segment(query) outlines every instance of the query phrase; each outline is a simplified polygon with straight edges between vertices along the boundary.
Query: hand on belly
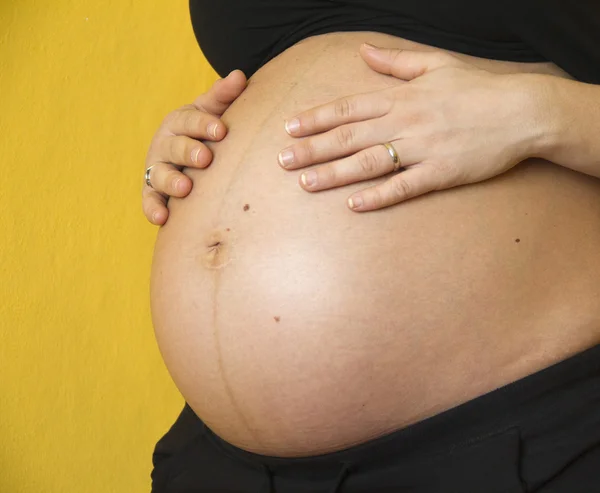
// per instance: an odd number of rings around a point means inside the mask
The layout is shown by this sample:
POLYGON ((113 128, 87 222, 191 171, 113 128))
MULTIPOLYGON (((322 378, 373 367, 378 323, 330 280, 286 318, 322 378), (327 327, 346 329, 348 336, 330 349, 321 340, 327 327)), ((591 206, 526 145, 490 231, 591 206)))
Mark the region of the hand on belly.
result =
POLYGON ((291 136, 306 138, 279 153, 279 163, 286 169, 299 169, 311 165, 332 161, 301 174, 300 183, 307 191, 315 192, 379 177, 400 169, 404 173, 396 174, 384 182, 354 194, 348 200, 349 207, 357 212, 370 211, 393 205, 429 192, 482 181, 504 173, 540 150, 534 144, 542 139, 535 94, 540 90, 531 86, 531 79, 520 74, 499 74, 484 70, 440 50, 433 52, 398 50, 369 49, 362 45, 361 54, 370 67, 381 73, 390 74, 408 83, 379 90, 345 97, 302 113, 286 122, 285 127, 291 136))
POLYGON ((600 216, 598 203, 592 207, 597 185, 542 162, 532 162, 484 183, 430 194, 384 210, 360 215, 346 208, 345 197, 365 184, 361 183, 309 195, 297 186, 298 172, 281 170, 276 161, 277 151, 293 142, 281 127, 284 116, 346 93, 376 89, 390 83, 356 63, 342 42, 316 50, 309 42, 288 51, 296 71, 285 66, 285 55, 266 67, 223 117, 230 128, 228 139, 214 146, 216 159, 209 169, 189 171, 195 186, 186 200, 171 199, 169 221, 158 234, 152 276, 152 312, 158 343, 168 368, 184 397, 208 425, 226 440, 250 450, 277 455, 302 455, 340 448, 391 431, 515 379, 590 342, 589 322, 595 314, 587 303, 597 272, 584 266, 595 246, 582 225, 600 216), (317 83, 326 63, 340 78, 317 83), (551 269, 569 256, 569 276, 551 269), (570 322, 574 330, 558 338, 570 322), (563 190, 566 182, 574 193, 563 190))

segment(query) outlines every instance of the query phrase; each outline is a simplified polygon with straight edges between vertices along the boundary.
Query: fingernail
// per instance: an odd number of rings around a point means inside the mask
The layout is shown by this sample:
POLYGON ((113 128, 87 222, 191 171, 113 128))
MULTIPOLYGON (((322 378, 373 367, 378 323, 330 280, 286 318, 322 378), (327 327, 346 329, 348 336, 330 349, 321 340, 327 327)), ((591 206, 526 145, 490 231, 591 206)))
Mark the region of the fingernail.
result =
POLYGON ((379 48, 371 44, 367 43, 363 43, 366 49, 371 50, 376 50, 379 48))
POLYGON ((348 199, 348 204, 351 209, 359 208, 363 205, 363 201, 362 197, 358 195, 359 196, 355 196, 348 199))
POLYGON ((201 150, 201 148, 196 148, 192 150, 191 154, 192 162, 197 164, 198 162, 198 157, 201 150))
POLYGON ((293 164, 294 162, 294 155, 293 151, 288 149, 281 152, 278 157, 279 162, 281 166, 285 168, 293 164))
POLYGON ((308 171, 310 172, 303 173, 301 176, 301 180, 304 185, 308 187, 310 187, 316 184, 317 180, 317 174, 313 171, 308 171))
POLYGON ((208 132, 212 137, 216 139, 217 137, 217 132, 218 124, 216 123, 211 123, 208 127, 208 132))
POLYGON ((174 179, 173 185, 174 189, 178 192, 181 192, 182 190, 182 185, 183 187, 182 180, 180 179, 176 179, 175 181, 174 179))
POLYGON ((299 119, 295 118, 293 119, 285 122, 285 127, 286 131, 290 134, 295 133, 299 130, 300 126, 300 122, 299 119))
POLYGON ((159 213, 155 211, 152 215, 152 220, 155 224, 157 221, 159 213))

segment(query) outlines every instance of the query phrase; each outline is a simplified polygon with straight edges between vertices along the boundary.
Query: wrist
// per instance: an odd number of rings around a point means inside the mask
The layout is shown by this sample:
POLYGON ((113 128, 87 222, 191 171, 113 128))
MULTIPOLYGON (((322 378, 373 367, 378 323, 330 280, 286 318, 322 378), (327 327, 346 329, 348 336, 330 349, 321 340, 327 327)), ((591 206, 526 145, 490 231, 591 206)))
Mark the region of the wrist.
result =
POLYGON ((558 77, 544 74, 515 74, 516 89, 520 94, 521 114, 524 120, 522 130, 527 149, 525 158, 537 157, 552 161, 554 157, 560 154, 560 149, 564 146, 566 137, 569 129, 564 126, 569 122, 563 115, 563 105, 560 97, 561 91, 560 82, 569 82, 558 77))

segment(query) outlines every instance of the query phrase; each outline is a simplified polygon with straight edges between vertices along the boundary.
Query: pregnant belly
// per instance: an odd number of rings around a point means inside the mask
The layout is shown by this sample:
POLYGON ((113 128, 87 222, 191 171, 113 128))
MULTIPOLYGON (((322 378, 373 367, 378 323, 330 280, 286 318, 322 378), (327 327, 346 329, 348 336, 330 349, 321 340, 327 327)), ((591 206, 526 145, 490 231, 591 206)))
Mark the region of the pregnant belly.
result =
MULTIPOLYGON (((231 131, 225 141, 213 145, 216 157, 209 169, 187 171, 195 183, 190 197, 170 200, 170 219, 158 234, 152 271, 151 298, 153 320, 159 347, 174 381, 195 412, 220 436, 241 448, 270 455, 297 456, 333 451, 393 431, 526 375, 599 342, 600 218, 599 181, 539 160, 529 160, 503 176, 478 184, 435 193, 377 212, 360 214, 349 211, 344 201, 353 192, 377 180, 312 195, 300 189, 297 172, 284 171, 277 165, 276 154, 292 141, 283 130, 283 119, 302 109, 351 93, 371 90, 402 82, 368 71, 356 55, 359 41, 409 47, 411 43, 384 35, 347 33, 312 38, 290 49, 264 67, 253 78, 246 92, 223 116, 231 131)), ((498 70, 522 70, 522 66, 499 64, 498 70)))

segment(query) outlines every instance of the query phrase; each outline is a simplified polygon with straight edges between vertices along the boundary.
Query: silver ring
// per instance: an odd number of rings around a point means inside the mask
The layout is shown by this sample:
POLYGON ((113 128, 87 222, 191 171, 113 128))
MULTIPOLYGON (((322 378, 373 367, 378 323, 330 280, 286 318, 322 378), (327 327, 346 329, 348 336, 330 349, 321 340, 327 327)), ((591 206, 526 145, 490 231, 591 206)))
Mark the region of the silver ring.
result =
POLYGON ((153 165, 152 165, 145 170, 145 174, 144 177, 146 185, 147 185, 152 188, 154 188, 151 183, 150 179, 150 175, 151 169, 155 166, 153 165))
POLYGON ((402 168, 402 164, 396 151, 392 144, 389 141, 388 143, 384 143, 382 144, 387 150, 391 157, 393 161, 394 169, 394 171, 398 171, 402 168))

